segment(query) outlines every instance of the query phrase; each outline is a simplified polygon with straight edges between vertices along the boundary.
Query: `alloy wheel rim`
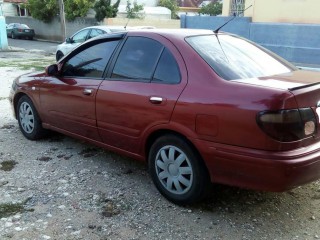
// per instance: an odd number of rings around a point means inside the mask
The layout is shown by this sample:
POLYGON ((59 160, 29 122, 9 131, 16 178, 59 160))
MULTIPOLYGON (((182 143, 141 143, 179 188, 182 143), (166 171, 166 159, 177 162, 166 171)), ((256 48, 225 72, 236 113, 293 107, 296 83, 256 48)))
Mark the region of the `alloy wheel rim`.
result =
POLYGON ((192 166, 188 158, 184 152, 180 149, 174 146, 165 146, 159 150, 156 156, 155 167, 157 176, 162 185, 165 189, 171 193, 180 195, 185 193, 189 191, 192 185, 193 181, 193 173, 192 166))
POLYGON ((24 102, 20 105, 19 114, 19 116, 22 129, 27 133, 31 133, 34 129, 34 115, 33 111, 31 107, 28 103, 24 102))

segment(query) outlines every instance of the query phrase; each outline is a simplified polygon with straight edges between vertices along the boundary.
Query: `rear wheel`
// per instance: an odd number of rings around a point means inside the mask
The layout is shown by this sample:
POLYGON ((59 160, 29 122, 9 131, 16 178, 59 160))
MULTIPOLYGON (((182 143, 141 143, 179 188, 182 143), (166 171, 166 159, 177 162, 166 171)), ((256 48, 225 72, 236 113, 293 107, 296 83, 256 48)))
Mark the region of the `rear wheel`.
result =
POLYGON ((21 131, 25 137, 31 140, 35 140, 44 137, 47 132, 46 130, 42 128, 42 126, 40 118, 30 98, 26 96, 22 96, 19 100, 17 106, 17 115, 19 126, 21 131))
POLYGON ((165 135, 156 140, 154 144, 152 145, 149 156, 149 169, 153 182, 161 193, 169 200, 177 204, 190 204, 198 201, 204 198, 210 185, 209 175, 205 166, 200 156, 187 141, 180 137, 175 135, 165 135))

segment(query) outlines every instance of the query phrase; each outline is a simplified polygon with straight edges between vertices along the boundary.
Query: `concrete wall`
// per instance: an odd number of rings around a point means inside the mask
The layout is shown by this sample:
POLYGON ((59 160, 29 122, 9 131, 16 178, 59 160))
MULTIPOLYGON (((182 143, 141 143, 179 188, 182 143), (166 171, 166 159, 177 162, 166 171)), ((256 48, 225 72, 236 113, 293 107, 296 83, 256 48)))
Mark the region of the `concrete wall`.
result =
MULTIPOLYGON (((245 8, 251 5, 253 6, 244 12, 244 17, 251 17, 253 22, 262 22, 285 23, 315 24, 320 24, 320 1, 318 0, 246 0, 245 4, 245 8)), ((228 16, 231 8, 230 0, 223 0, 223 16, 228 16)))
MULTIPOLYGON (((41 21, 34 19, 30 17, 11 17, 7 16, 6 18, 6 22, 7 24, 16 22, 18 23, 22 23, 26 24, 31 28, 35 29, 36 37, 34 38, 60 42, 62 41, 61 36, 61 27, 60 22, 58 18, 54 19, 53 21, 49 23, 45 23, 41 21)), ((85 27, 91 26, 93 25, 97 25, 96 19, 92 18, 77 18, 75 21, 71 22, 66 22, 66 30, 67 36, 70 36, 77 31, 85 27)))
MULTIPOLYGON (((194 16, 182 15, 180 19, 181 23, 181 28, 207 29, 215 30, 216 29, 227 21, 231 19, 231 17, 222 17, 200 16, 194 16)), ((231 32, 242 36, 248 38, 250 37, 250 30, 251 18, 250 18, 240 17, 242 18, 237 18, 236 21, 234 20, 230 23, 223 27, 223 31, 231 32)))
MULTIPOLYGON (((291 62, 302 64, 320 65, 320 25, 312 24, 299 24, 277 23, 254 23, 250 22, 250 18, 239 18, 241 17, 235 19, 224 27, 221 29, 224 31, 234 33, 249 39, 269 49, 291 62)), ((218 25, 222 25, 222 23, 227 21, 231 17, 220 17, 188 16, 184 15, 181 19, 181 27, 190 28, 215 29, 218 25)))
POLYGON ((166 28, 173 29, 180 28, 180 20, 164 19, 131 19, 130 18, 129 23, 127 18, 108 18, 110 19, 105 19, 104 24, 107 25, 125 26, 128 22, 127 26, 131 27, 136 26, 152 26, 158 28, 166 28))

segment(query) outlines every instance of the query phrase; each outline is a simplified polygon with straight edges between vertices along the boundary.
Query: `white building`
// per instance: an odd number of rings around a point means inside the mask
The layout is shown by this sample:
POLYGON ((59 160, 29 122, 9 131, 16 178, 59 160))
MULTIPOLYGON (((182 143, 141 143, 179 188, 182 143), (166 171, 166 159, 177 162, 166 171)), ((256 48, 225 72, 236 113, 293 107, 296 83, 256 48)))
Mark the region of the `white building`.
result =
POLYGON ((4 16, 29 16, 28 12, 24 7, 23 9, 22 4, 24 4, 28 1, 26 0, 0 0, 0 16, 1 14, 4 16))

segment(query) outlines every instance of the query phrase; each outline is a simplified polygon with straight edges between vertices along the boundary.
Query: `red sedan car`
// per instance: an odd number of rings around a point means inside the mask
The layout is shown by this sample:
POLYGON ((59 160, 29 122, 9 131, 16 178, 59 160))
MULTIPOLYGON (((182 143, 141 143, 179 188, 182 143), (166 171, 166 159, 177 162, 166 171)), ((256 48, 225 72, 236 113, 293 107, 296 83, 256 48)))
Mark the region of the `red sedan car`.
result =
POLYGON ((48 129, 63 133, 147 162, 151 176, 158 190, 168 199, 178 204, 192 203, 204 197, 211 182, 267 191, 284 191, 320 178, 320 135, 319 131, 320 97, 320 73, 299 70, 284 60, 260 46, 234 35, 203 30, 140 30, 94 38, 81 45, 59 62, 48 67, 45 73, 34 73, 18 77, 13 84, 10 99, 21 130, 26 138, 33 140, 43 137, 48 129))

